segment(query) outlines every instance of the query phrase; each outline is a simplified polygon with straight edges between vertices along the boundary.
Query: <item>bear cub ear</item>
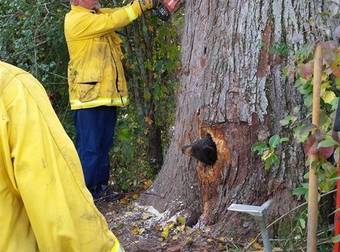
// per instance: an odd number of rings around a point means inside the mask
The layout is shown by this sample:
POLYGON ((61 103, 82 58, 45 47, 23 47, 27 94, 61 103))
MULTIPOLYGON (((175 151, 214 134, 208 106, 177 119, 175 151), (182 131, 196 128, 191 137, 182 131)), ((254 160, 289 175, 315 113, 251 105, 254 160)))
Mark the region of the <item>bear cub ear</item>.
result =
POLYGON ((195 158, 203 163, 207 165, 212 165, 216 162, 217 158, 217 150, 216 145, 212 138, 210 134, 207 134, 207 136, 192 143, 193 144, 187 145, 182 147, 182 153, 195 158))

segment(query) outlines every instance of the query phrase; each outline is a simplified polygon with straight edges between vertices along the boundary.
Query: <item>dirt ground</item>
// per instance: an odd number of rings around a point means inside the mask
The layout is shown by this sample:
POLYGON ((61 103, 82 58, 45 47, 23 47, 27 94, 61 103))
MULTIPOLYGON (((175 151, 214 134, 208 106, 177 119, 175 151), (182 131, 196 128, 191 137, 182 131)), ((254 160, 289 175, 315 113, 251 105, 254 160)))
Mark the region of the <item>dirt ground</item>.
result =
MULTIPOLYGON (((103 201, 95 202, 99 210, 107 220, 109 227, 118 238, 125 249, 126 252, 207 252, 217 252, 221 251, 232 252, 256 252, 263 251, 263 244, 257 239, 261 239, 260 233, 253 233, 249 240, 234 240, 230 237, 222 236, 216 236, 211 228, 200 224, 200 221, 192 227, 189 223, 195 223, 190 219, 187 220, 180 212, 173 217, 168 210, 161 214, 151 206, 142 206, 138 204, 140 193, 144 193, 144 189, 139 192, 121 193, 121 199, 113 202, 107 201, 103 201)), ((276 237, 271 240, 273 252, 292 251, 305 251, 305 237, 298 238, 299 232, 291 232, 291 235, 280 237, 276 237)), ((321 251, 331 251, 331 245, 324 244, 319 247, 321 251)), ((325 241, 329 238, 319 237, 325 241)), ((325 223, 328 231, 329 223, 325 223)), ((329 215, 328 211, 322 215, 329 215)))
MULTIPOLYGON (((168 216, 167 212, 161 214, 152 207, 139 206, 133 198, 124 198, 115 202, 97 202, 96 204, 99 209, 106 218, 110 228, 119 239, 127 252, 172 252, 195 251, 199 252, 230 251, 245 251, 241 248, 241 244, 237 244, 232 240, 225 237, 214 237, 208 227, 200 227, 199 224, 191 228, 185 225, 185 218, 182 216, 168 216)), ((262 249, 257 250, 252 249, 247 251, 262 251, 262 249)))

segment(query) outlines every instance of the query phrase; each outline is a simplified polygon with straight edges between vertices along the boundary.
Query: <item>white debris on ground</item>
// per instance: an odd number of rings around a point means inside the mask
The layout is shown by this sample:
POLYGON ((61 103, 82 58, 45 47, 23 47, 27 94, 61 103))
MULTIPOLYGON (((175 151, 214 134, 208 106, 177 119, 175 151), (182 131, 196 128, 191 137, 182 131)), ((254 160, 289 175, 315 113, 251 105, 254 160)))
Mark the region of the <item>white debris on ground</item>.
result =
POLYGON ((166 223, 169 218, 169 211, 164 211, 166 212, 161 213, 152 206, 142 206, 137 203, 134 203, 127 207, 126 211, 123 212, 118 215, 116 215, 113 219, 109 220, 109 224, 110 228, 115 228, 119 224, 130 223, 134 223, 135 225, 142 226, 146 229, 152 228, 153 226, 158 225, 163 226, 163 223, 166 223))
POLYGON ((172 251, 191 251, 195 252, 206 251, 225 251, 227 241, 219 237, 217 238, 211 235, 209 229, 201 228, 197 225, 193 228, 185 225, 185 214, 182 210, 173 215, 170 209, 161 213, 152 206, 142 206, 131 201, 123 202, 103 204, 100 207, 109 224, 109 227, 118 238, 126 251, 135 252, 147 251, 149 252, 172 251))
POLYGON ((164 219, 169 214, 168 211, 166 211, 162 213, 161 213, 156 209, 152 206, 140 206, 137 202, 135 205, 140 208, 146 210, 146 212, 150 213, 151 215, 155 216, 155 218, 159 220, 159 221, 164 219))

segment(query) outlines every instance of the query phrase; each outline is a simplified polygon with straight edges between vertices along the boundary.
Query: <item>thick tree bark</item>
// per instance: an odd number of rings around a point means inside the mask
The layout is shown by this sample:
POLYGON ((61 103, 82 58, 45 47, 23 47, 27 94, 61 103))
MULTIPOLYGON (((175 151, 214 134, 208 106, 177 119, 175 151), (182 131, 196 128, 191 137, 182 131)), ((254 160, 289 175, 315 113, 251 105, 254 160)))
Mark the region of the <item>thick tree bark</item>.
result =
POLYGON ((146 204, 150 204, 163 211, 169 208, 174 211, 181 209, 189 209, 191 213, 201 214, 201 220, 208 224, 223 223, 223 231, 242 233, 246 225, 238 215, 227 213, 227 207, 232 203, 261 204, 269 198, 273 198, 274 202, 271 211, 273 217, 280 215, 293 207, 296 203, 290 191, 301 182, 305 171, 302 147, 292 141, 280 151, 280 165, 265 173, 262 163, 250 150, 252 144, 271 135, 284 133, 279 121, 292 111, 295 106, 301 106, 301 98, 295 89, 293 76, 284 77, 283 69, 290 61, 293 54, 306 43, 315 41, 323 36, 319 29, 322 25, 319 13, 325 11, 324 1, 318 0, 276 0, 272 1, 220 0, 213 1, 205 0, 186 0, 186 21, 182 45, 182 89, 178 97, 174 135, 162 169, 150 191, 158 196, 143 196, 142 201, 146 204), (206 166, 182 154, 181 147, 207 134, 211 134, 217 146, 219 160, 212 166, 206 166))

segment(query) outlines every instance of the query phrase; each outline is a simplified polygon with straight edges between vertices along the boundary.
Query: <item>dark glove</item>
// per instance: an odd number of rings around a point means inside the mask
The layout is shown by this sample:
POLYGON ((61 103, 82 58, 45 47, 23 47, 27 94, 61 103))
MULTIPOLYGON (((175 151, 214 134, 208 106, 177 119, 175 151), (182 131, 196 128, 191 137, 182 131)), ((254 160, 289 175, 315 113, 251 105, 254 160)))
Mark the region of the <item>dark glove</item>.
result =
POLYGON ((160 3, 159 0, 139 0, 139 2, 141 6, 142 9, 145 10, 149 10, 157 7, 159 4, 160 3))

